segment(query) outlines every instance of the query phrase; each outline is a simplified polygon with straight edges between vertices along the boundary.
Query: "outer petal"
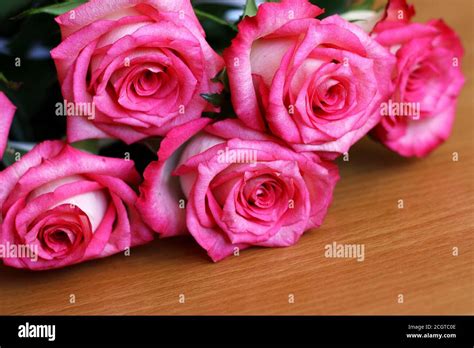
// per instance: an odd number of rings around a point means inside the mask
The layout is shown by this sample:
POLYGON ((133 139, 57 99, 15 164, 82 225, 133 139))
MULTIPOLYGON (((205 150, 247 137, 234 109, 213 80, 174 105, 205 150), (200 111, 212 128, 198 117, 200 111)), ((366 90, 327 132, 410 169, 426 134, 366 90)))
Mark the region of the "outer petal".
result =
POLYGON ((2 157, 7 146, 8 136, 10 128, 16 108, 8 99, 3 92, 0 92, 0 161, 2 157))
POLYGON ((249 245, 242 244, 234 245, 222 235, 222 231, 216 228, 211 228, 202 226, 198 219, 194 202, 190 201, 186 210, 186 222, 189 229, 200 246, 206 250, 208 254, 215 263, 233 254, 237 250, 242 250, 249 247, 249 245))
POLYGON ((199 23, 195 15, 189 0, 116 0, 112 1, 92 0, 74 9, 74 15, 69 11, 58 17, 56 19, 61 28, 63 39, 87 25, 102 18, 115 14, 115 16, 126 13, 130 14, 130 8, 139 5, 147 5, 151 6, 159 11, 170 12, 174 12, 176 17, 180 16, 180 12, 190 18, 194 24, 200 27, 199 23))
MULTIPOLYGON (((112 172, 114 176, 123 180, 133 185, 138 185, 141 180, 139 175, 135 169, 134 162, 115 158, 102 157, 86 153, 66 145, 56 156, 47 158, 47 161, 41 162, 33 166, 29 160, 23 165, 29 165, 25 172, 19 178, 17 176, 16 189, 9 193, 8 199, 5 203, 4 209, 16 200, 41 186, 55 180, 75 175, 93 173, 99 175, 110 175, 112 172)), ((17 163, 24 162, 25 157, 17 163)), ((43 158, 35 158, 39 160, 43 158)))
POLYGON ((404 129, 403 135, 393 138, 381 138, 380 131, 386 137, 391 135, 380 125, 375 129, 373 135, 377 137, 383 144, 393 151, 405 157, 425 157, 434 150, 448 138, 451 132, 455 117, 456 107, 456 102, 453 102, 450 106, 442 110, 440 113, 428 118, 417 120, 409 120, 404 129))
MULTIPOLYGON (((23 175, 30 169, 40 164, 45 160, 56 156, 64 148, 65 144, 59 141, 46 141, 35 146, 32 150, 22 157, 21 161, 17 161, 3 171, 0 172, 0 182, 2 183, 0 186, 0 211, 4 210, 4 205, 7 198, 23 175)), ((1 221, 1 213, 0 215, 0 223, 1 221)))
MULTIPOLYGON (((131 236, 127 247, 131 247, 147 243, 153 239, 153 233, 143 221, 138 212, 135 205, 138 198, 136 192, 124 181, 115 177, 103 175, 88 174, 88 177, 107 188, 113 197, 116 197, 116 202, 121 201, 127 210, 121 211, 117 211, 117 215, 121 216, 122 219, 129 221, 130 229, 126 232, 131 236)), ((116 251, 123 251, 123 248, 116 251)))
POLYGON ((136 205, 145 222, 155 231, 163 237, 168 237, 187 233, 185 222, 185 209, 180 207, 180 201, 185 199, 178 177, 172 176, 172 172, 176 168, 183 149, 183 144, 213 120, 203 118, 189 123, 172 130, 162 142, 158 154, 159 160, 150 164, 146 169, 144 173, 144 181, 140 188, 140 196, 136 205))
POLYGON ((408 5, 406 0, 389 0, 386 7, 382 20, 374 27, 374 33, 387 28, 394 27, 410 22, 411 18, 415 15, 415 10, 413 5, 408 5))
POLYGON ((251 140, 274 141, 278 141, 269 135, 255 130, 247 127, 244 124, 240 119, 227 119, 222 121, 217 122, 206 127, 206 132, 208 133, 224 139, 228 139, 237 138, 243 140, 251 140))

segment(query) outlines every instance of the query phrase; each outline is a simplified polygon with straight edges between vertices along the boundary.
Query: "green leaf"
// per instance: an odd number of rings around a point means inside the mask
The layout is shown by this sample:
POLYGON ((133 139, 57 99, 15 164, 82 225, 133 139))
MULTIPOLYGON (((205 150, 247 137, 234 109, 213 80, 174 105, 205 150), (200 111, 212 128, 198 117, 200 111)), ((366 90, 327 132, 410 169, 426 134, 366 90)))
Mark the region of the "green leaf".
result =
POLYGON ((203 19, 207 19, 212 21, 218 24, 229 27, 235 31, 237 31, 237 30, 236 26, 218 17, 211 14, 198 9, 194 8, 195 13, 198 18, 203 19))
POLYGON ((14 90, 18 90, 21 86, 22 85, 21 82, 9 81, 1 71, 0 74, 0 82, 4 83, 8 88, 14 90))
POLYGON ((18 13, 22 10, 26 8, 34 1, 32 0, 1 0, 0 3, 0 23, 1 21, 3 26, 4 25, 4 21, 18 13))
POLYGON ((223 104, 224 100, 224 98, 222 94, 201 94, 201 95, 205 100, 209 102, 213 105, 217 107, 221 106, 223 104))
POLYGON ((257 11, 257 6, 255 2, 255 0, 246 0, 246 2, 243 17, 249 16, 251 17, 256 15, 257 11))
POLYGON ((230 90, 228 77, 227 70, 228 69, 224 68, 210 81, 217 83, 219 82, 223 84, 225 90, 228 91, 230 90))
POLYGON ((371 10, 374 8, 375 0, 362 0, 358 1, 354 1, 354 2, 351 7, 350 10, 371 10))
POLYGON ((88 139, 90 140, 85 140, 76 142, 71 144, 74 148, 88 152, 94 154, 99 154, 99 140, 95 139, 88 139))
POLYGON ((80 5, 85 3, 89 0, 68 0, 64 2, 46 6, 38 8, 34 8, 24 11, 17 16, 13 18, 17 19, 22 18, 33 15, 43 13, 49 14, 57 16, 65 13, 69 11, 74 9, 80 5))
POLYGON ((320 16, 318 16, 318 18, 322 18, 330 16, 336 14, 340 14, 348 11, 351 5, 353 4, 354 0, 311 0, 311 4, 312 3, 325 10, 325 12, 320 16))

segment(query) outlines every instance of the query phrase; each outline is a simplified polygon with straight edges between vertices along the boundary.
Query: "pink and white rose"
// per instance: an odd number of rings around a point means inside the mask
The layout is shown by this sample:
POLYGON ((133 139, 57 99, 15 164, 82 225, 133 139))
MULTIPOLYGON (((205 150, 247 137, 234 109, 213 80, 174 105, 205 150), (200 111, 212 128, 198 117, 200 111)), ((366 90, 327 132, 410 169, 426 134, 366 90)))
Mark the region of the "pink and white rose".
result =
MULTIPOLYGON (((154 165, 147 170, 138 207, 144 216, 149 215, 155 206, 167 204, 161 215, 155 215, 155 224, 150 225, 160 233, 160 228, 173 226, 178 219, 186 217, 186 226, 176 226, 175 233, 187 229, 214 261, 218 261, 240 250, 253 246, 284 247, 295 244, 304 232, 321 225, 332 199, 334 187, 339 178, 337 165, 322 161, 314 153, 297 153, 283 143, 269 136, 247 128, 239 120, 229 120, 216 123, 190 140, 182 151, 178 165, 172 155, 161 165, 154 165), (186 201, 186 212, 178 207, 180 198, 186 201), (174 180, 168 173, 176 167, 174 180)), ((173 235, 168 227, 165 235, 173 235)))
POLYGON ((421 157, 426 156, 447 139, 451 133, 455 116, 457 100, 465 80, 461 70, 461 59, 463 55, 463 48, 460 40, 456 33, 441 20, 432 20, 426 23, 417 23, 410 21, 414 13, 414 8, 408 5, 405 0, 391 0, 388 5, 383 20, 377 24, 373 32, 375 38, 379 43, 388 48, 397 56, 397 72, 394 80, 395 90, 391 100, 392 104, 397 106, 382 119, 378 126, 373 130, 372 135, 387 147, 403 156, 410 157, 414 156, 421 157), (393 110, 399 110, 408 109, 412 111, 402 114, 393 110))
POLYGON ((56 65, 64 99, 79 105, 92 105, 95 114, 87 117, 68 117, 68 141, 73 142, 90 138, 118 138, 130 144, 150 136, 162 136, 175 127, 199 118, 204 111, 215 110, 201 95, 216 93, 221 89, 221 84, 210 80, 223 68, 223 59, 206 43, 204 31, 195 15, 189 0, 114 0, 110 1, 92 0, 56 18, 62 33, 62 43, 51 52, 56 65))
POLYGON ((256 16, 244 18, 239 25, 239 31, 230 48, 224 52, 229 78, 233 104, 239 118, 251 128, 262 131, 268 130, 291 145, 298 151, 316 151, 335 154, 344 153, 380 121, 379 107, 392 93, 391 76, 395 61, 391 54, 360 28, 335 15, 321 20, 314 18, 324 11, 305 0, 284 0, 279 3, 265 3, 260 6, 256 16))
POLYGON ((59 141, 47 141, 38 145, 16 162, 0 173, 0 243, 4 245, 25 246, 31 251, 28 256, 20 255, 3 258, 4 264, 17 268, 23 268, 33 270, 44 270, 63 267, 92 259, 100 258, 124 251, 128 248, 148 242, 153 239, 153 233, 141 219, 135 207, 137 196, 133 188, 139 184, 141 179, 134 167, 133 161, 97 156, 80 151, 59 141))

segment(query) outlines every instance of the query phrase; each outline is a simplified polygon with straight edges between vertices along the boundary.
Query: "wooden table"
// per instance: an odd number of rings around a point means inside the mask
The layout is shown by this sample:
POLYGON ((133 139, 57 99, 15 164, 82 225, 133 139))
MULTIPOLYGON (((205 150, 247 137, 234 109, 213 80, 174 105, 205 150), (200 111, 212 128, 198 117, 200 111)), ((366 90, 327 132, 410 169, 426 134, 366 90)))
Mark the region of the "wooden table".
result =
POLYGON ((146 246, 133 249, 131 256, 118 255, 56 271, 33 273, 0 267, 0 314, 291 314, 473 314, 473 306, 474 154, 473 113, 473 33, 474 13, 472 0, 415 0, 419 20, 442 17, 461 34, 466 50, 464 70, 468 80, 460 99, 456 124, 451 139, 425 160, 409 160, 398 157, 367 138, 352 149, 349 162, 339 161, 342 178, 336 190, 334 202, 322 227, 304 235, 297 245, 284 249, 253 248, 217 264, 210 262, 203 251, 189 238, 158 240, 146 246), (365 259, 362 263, 352 259, 326 258, 324 246, 332 243, 365 244, 365 259), (459 153, 459 162, 452 161, 453 152, 459 153), (403 200, 404 208, 398 209, 399 200, 403 200), (458 256, 453 255, 453 248, 459 248, 458 256))

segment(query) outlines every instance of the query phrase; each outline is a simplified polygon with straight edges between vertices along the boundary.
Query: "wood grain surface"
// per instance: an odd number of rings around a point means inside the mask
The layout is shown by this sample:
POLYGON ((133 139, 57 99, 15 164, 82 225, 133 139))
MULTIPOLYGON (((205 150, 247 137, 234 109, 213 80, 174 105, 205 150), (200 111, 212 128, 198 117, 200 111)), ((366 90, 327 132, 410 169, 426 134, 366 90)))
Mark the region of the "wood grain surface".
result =
POLYGON ((351 150, 349 161, 339 160, 342 179, 337 187, 333 204, 322 227, 304 235, 297 245, 283 249, 252 248, 216 264, 210 262, 205 253, 189 238, 157 240, 148 245, 134 249, 130 256, 119 255, 55 271, 33 273, 0 266, 0 314, 76 315, 81 314, 316 314, 473 314, 474 153, 473 102, 473 47, 474 0, 414 0, 418 20, 442 17, 460 33, 466 50, 463 67, 468 81, 460 99, 454 131, 448 142, 424 160, 400 158, 367 138, 351 150), (325 246, 334 242, 365 245, 365 258, 362 263, 352 259, 325 258, 325 246), (453 152, 459 153, 459 161, 453 161, 453 152), (399 200, 404 200, 404 209, 398 209, 399 200), (459 248, 458 256, 453 255, 453 248, 459 248))

